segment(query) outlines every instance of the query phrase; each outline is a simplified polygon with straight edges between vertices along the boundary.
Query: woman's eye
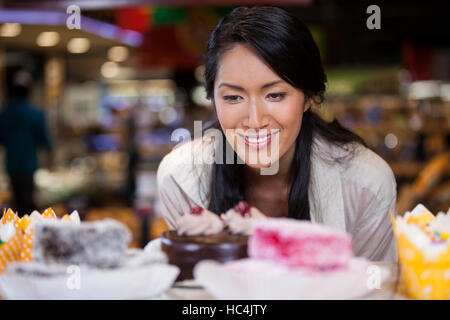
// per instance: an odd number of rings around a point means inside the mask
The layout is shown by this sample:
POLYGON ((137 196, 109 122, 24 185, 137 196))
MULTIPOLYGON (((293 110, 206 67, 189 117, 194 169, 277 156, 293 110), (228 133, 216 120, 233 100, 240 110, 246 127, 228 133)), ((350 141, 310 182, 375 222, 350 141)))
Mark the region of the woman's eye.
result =
POLYGON ((278 101, 284 98, 286 94, 287 93, 271 93, 267 95, 268 98, 272 100, 278 101))
POLYGON ((227 95, 229 96, 225 96, 222 98, 226 101, 231 102, 238 102, 241 97, 237 95, 227 95))

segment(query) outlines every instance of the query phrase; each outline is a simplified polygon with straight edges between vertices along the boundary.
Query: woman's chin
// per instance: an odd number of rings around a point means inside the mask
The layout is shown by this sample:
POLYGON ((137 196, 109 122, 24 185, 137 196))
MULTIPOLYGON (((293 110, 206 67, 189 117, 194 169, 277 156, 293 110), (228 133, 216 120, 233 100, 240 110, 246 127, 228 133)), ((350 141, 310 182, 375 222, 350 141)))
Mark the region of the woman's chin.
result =
POLYGON ((256 169, 270 168, 268 167, 272 166, 270 165, 276 161, 273 159, 267 158, 269 159, 261 159, 257 161, 250 161, 250 159, 246 159, 245 163, 248 167, 256 169))
POLYGON ((252 164, 246 163, 247 166, 254 169, 260 169, 269 167, 268 165, 260 164, 252 164))
POLYGON ((238 153, 240 159, 245 159, 244 161, 247 166, 251 168, 258 169, 268 168, 272 165, 271 164, 277 161, 277 159, 275 159, 266 153, 260 153, 254 152, 256 153, 248 153, 242 156, 238 153), (246 157, 241 157, 244 156, 246 157))

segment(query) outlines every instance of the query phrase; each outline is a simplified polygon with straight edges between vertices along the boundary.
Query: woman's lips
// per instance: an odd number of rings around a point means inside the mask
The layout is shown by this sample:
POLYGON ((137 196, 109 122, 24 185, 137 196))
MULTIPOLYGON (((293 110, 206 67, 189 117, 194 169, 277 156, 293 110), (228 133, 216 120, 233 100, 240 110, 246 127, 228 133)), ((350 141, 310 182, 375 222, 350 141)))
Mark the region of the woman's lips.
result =
POLYGON ((238 134, 243 138, 245 144, 251 147, 256 148, 258 149, 266 146, 270 144, 273 138, 277 133, 278 135, 278 131, 276 131, 276 132, 259 136, 260 135, 247 136, 242 134, 238 134))

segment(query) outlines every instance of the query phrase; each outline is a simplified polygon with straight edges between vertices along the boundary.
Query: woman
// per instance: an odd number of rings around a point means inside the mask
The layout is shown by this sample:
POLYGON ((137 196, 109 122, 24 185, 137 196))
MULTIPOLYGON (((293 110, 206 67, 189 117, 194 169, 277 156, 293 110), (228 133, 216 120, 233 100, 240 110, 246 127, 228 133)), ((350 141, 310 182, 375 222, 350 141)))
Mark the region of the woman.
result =
POLYGON ((353 237, 355 255, 374 260, 396 260, 394 239, 388 210, 395 212, 396 196, 396 181, 389 166, 378 156, 366 147, 362 139, 339 125, 337 121, 328 124, 311 111, 311 105, 322 103, 326 79, 318 49, 307 27, 298 19, 279 7, 237 8, 219 22, 209 40, 205 57, 205 78, 207 95, 212 101, 218 120, 212 127, 218 129, 226 139, 220 144, 220 138, 206 134, 202 137, 175 149, 162 160, 157 175, 160 198, 165 218, 170 228, 177 228, 177 219, 197 205, 219 214, 224 213, 239 201, 245 200, 268 216, 309 220, 349 232, 353 237), (207 158, 214 157, 215 161, 197 161, 199 154, 207 158), (227 156, 227 147, 233 151, 232 164, 227 156), (270 174, 261 174, 264 169, 275 168, 270 174), (185 150, 202 150, 187 154, 185 150))

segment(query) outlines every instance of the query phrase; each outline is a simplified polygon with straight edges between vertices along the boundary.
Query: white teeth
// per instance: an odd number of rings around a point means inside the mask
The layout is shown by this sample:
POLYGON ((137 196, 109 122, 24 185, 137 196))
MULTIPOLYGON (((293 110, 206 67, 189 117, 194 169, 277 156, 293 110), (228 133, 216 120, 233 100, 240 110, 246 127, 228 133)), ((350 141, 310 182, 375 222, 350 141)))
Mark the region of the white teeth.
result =
POLYGON ((266 141, 267 141, 267 140, 270 136, 271 135, 266 135, 266 136, 258 138, 254 138, 246 137, 246 140, 250 142, 251 143, 262 143, 266 141))

